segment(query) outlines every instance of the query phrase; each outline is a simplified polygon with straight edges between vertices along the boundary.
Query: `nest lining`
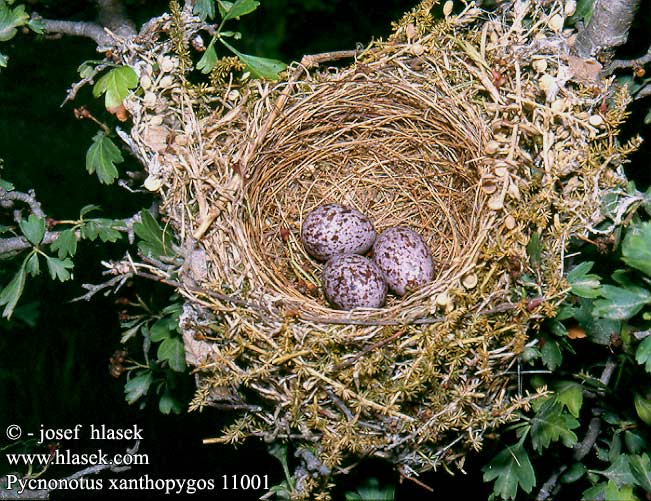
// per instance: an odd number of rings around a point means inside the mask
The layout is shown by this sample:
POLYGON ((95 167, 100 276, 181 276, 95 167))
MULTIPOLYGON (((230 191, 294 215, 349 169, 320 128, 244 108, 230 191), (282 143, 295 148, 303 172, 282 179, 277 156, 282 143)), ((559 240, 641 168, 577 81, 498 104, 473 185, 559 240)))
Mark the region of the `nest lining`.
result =
MULTIPOLYGON (((409 225, 423 235, 433 253, 437 275, 432 283, 418 292, 417 297, 429 297, 445 288, 476 255, 487 222, 486 197, 480 185, 483 167, 480 154, 486 136, 480 122, 471 114, 459 115, 457 106, 447 98, 419 85, 398 79, 389 73, 360 77, 356 75, 311 86, 311 92, 293 97, 261 147, 261 152, 251 164, 252 177, 247 184, 246 198, 250 214, 247 235, 261 281, 274 288, 277 294, 293 299, 288 306, 329 314, 320 290, 320 265, 308 256, 299 241, 300 227, 306 213, 324 203, 335 202, 354 207, 370 217, 378 231, 397 225, 409 225)), ((374 316, 396 314, 404 302, 393 298, 382 313, 374 312, 374 316)))

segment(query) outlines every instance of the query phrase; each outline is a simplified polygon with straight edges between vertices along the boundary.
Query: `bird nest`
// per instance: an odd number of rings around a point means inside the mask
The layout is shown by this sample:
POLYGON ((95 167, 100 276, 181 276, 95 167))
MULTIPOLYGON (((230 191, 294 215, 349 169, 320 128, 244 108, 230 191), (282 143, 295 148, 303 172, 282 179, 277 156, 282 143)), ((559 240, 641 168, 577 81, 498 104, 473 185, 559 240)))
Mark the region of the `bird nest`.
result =
POLYGON ((569 290, 563 277, 565 248, 571 237, 586 235, 601 221, 600 198, 624 181, 618 170, 634 144, 620 147, 615 139, 628 97, 600 79, 594 65, 571 56, 569 40, 557 24, 563 10, 523 2, 501 19, 473 8, 437 21, 430 15, 433 1, 425 1, 395 24, 393 36, 356 54, 350 66, 336 69, 325 64, 342 53, 311 56, 289 67, 283 80, 273 84, 224 72, 209 88, 188 83, 188 41, 196 32, 198 21, 179 9, 161 19, 157 30, 169 35, 125 50, 123 57, 153 83, 145 96, 133 95, 125 103, 135 122, 129 139, 148 169, 147 187, 161 193, 163 214, 175 234, 185 263, 179 274, 186 303, 181 321, 188 360, 195 368, 198 390, 191 408, 213 406, 240 414, 214 441, 232 443, 251 437, 290 443, 296 452, 295 495, 307 495, 358 456, 376 456, 393 462, 405 476, 462 462, 468 449, 479 449, 486 431, 512 419, 533 396, 518 393, 511 368, 543 319, 553 316, 569 290), (435 280, 404 298, 390 297, 385 308, 341 311, 328 307, 321 290, 321 264, 308 256, 299 241, 301 223, 312 208, 332 202, 354 207, 368 215, 379 230, 404 223, 422 234, 433 253, 436 269, 435 280), (175 62, 174 69, 160 62, 162 57, 175 62))

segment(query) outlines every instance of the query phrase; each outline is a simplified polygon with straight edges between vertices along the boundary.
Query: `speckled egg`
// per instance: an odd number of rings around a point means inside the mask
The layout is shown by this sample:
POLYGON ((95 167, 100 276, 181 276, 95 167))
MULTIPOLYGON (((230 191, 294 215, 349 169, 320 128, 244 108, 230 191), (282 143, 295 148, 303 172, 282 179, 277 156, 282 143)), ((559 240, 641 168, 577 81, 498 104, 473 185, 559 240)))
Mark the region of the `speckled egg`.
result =
POLYGON ((326 204, 318 207, 306 216, 301 229, 301 239, 307 252, 317 259, 325 261, 336 255, 349 253, 362 254, 370 249, 376 237, 376 233, 372 223, 365 215, 355 209, 342 206, 338 204, 326 204))
POLYGON ((338 309, 349 310, 356 308, 379 308, 383 306, 386 298, 387 290, 387 285, 379 268, 374 262, 362 256, 355 254, 342 254, 334 257, 327 262, 323 271, 323 286, 326 297, 331 304, 338 309))
POLYGON ((398 226, 386 230, 378 236, 373 246, 373 259, 382 272, 389 287, 395 294, 401 296, 422 286, 431 281, 434 276, 434 266, 431 252, 424 240, 417 232, 407 226, 398 226))

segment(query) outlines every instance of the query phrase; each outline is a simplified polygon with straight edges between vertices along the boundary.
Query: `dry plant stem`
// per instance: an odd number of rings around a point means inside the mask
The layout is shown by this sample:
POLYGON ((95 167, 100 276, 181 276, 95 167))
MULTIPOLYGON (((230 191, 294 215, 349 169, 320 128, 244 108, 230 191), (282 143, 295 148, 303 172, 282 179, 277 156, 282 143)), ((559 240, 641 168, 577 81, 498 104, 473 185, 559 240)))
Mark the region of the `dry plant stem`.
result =
POLYGON ((590 22, 577 36, 575 46, 576 54, 586 59, 597 56, 602 52, 608 61, 616 48, 625 43, 636 12, 641 0, 596 0, 590 22))
POLYGON ((650 46, 647 52, 644 56, 639 58, 627 60, 614 60, 607 69, 608 73, 613 73, 611 72, 617 69, 628 68, 633 68, 637 66, 643 66, 651 62, 651 48, 650 46))
MULTIPOLYGON (((597 408, 593 408, 592 411, 593 416, 589 422, 588 429, 582 441, 574 446, 573 460, 578 462, 583 460, 591 450, 599 436, 601 429, 601 419, 597 408)), ((567 465, 560 465, 550 476, 541 488, 536 498, 536 501, 544 501, 552 495, 560 477, 568 467, 567 465)), ((605 386, 608 384, 617 366, 617 364, 613 358, 609 358, 607 361, 600 377, 600 382, 605 386)))
POLYGON ((51 34, 61 34, 89 38, 95 42, 100 47, 110 46, 113 42, 112 38, 108 35, 101 25, 91 22, 54 20, 50 19, 42 19, 44 26, 44 32, 51 34))

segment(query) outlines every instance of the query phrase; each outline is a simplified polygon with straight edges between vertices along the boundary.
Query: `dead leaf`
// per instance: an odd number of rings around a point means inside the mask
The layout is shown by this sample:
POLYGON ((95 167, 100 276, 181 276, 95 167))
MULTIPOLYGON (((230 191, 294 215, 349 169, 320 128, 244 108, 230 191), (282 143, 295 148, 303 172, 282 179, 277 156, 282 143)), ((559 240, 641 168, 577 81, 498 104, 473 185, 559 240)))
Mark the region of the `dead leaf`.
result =
POLYGON ((567 62, 572 78, 578 82, 592 84, 600 82, 600 74, 603 66, 595 60, 585 60, 579 57, 568 55, 565 58, 567 62))
POLYGON ((573 327, 568 328, 568 338, 573 339, 580 339, 588 337, 585 331, 582 327, 578 326, 571 326, 573 327))
POLYGON ((129 114, 128 112, 122 103, 117 106, 108 108, 107 109, 110 113, 114 114, 119 121, 124 122, 128 119, 129 114))

